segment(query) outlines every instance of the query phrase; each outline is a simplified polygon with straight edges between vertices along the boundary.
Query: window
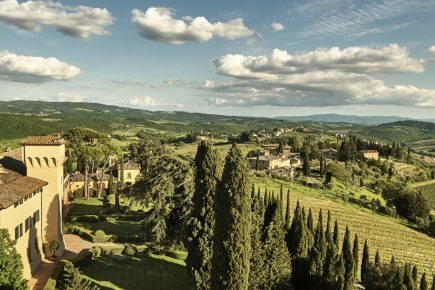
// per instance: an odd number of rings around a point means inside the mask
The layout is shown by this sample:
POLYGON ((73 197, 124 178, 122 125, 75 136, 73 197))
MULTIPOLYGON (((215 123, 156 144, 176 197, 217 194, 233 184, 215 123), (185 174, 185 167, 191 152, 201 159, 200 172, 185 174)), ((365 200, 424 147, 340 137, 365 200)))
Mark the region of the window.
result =
POLYGON ((19 234, 19 226, 18 226, 16 227, 15 228, 15 240, 16 240, 20 237, 19 234))
POLYGON ((23 235, 23 224, 22 223, 19 225, 20 229, 20 237, 24 236, 23 235))
POLYGON ((132 178, 132 176, 130 172, 128 173, 127 174, 127 178, 130 179, 132 178))
POLYGON ((40 219, 39 214, 39 210, 37 210, 33 215, 33 222, 35 225, 38 221, 39 222, 40 219))
POLYGON ((26 217, 25 224, 25 232, 27 232, 31 227, 31 217, 27 218, 26 217))

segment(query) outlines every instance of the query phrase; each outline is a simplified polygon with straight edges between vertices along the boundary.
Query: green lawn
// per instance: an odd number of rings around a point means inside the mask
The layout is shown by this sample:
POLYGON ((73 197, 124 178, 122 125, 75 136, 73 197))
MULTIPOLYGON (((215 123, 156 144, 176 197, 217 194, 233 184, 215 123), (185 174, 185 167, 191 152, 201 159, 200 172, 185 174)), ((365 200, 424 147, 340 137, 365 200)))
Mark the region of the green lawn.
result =
POLYGON ((164 290, 168 289, 194 289, 188 276, 184 261, 183 261, 160 255, 147 254, 139 257, 117 256, 105 256, 96 258, 90 263, 80 268, 83 275, 95 282, 103 289, 160 289, 164 290))
POLYGON ((87 199, 81 198, 77 198, 72 202, 72 206, 69 212, 69 214, 76 215, 84 215, 99 214, 103 209, 104 211, 103 205, 103 201, 96 198, 91 198, 87 199))
POLYGON ((123 236, 141 234, 141 226, 140 222, 124 221, 114 221, 112 222, 106 221, 104 222, 93 223, 81 222, 77 222, 71 223, 75 226, 81 227, 93 233, 98 230, 102 230, 108 235, 123 236))

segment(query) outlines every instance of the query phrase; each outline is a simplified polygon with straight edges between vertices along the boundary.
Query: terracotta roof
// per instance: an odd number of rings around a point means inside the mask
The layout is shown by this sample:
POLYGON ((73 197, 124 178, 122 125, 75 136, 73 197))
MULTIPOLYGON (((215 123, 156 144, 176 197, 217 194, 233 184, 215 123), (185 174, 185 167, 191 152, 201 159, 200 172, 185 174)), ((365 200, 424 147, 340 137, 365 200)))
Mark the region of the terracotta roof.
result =
POLYGON ((24 141, 21 142, 21 145, 60 145, 65 144, 65 142, 60 136, 60 134, 50 134, 52 135, 42 136, 31 136, 27 137, 24 141))
POLYGON ((48 184, 47 182, 34 178, 26 176, 22 176, 14 180, 4 184, 0 184, 0 209, 6 208, 12 205, 16 202, 33 192, 39 189, 48 184))
MULTIPOLYGON (((128 161, 124 163, 124 170, 140 170, 140 165, 131 160, 128 160, 128 161)), ((117 169, 120 170, 120 165, 119 166, 118 164, 117 169)))
POLYGON ((22 175, 13 171, 3 168, 1 164, 0 165, 0 185, 8 183, 13 181, 21 177, 22 177, 22 175))

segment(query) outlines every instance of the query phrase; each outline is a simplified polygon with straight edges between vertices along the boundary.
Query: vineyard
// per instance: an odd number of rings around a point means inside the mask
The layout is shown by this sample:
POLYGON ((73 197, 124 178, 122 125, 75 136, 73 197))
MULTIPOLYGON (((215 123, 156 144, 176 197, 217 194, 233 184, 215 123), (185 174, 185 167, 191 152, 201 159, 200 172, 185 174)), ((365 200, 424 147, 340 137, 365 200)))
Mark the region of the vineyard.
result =
POLYGON ((285 192, 290 188, 291 196, 291 208, 294 209, 298 200, 306 209, 312 208, 315 219, 320 207, 323 211, 324 223, 326 223, 327 211, 330 209, 332 220, 337 219, 339 223, 341 240, 343 239, 345 228, 347 224, 352 234, 358 233, 360 245, 360 255, 362 258, 362 252, 364 240, 367 239, 371 252, 371 259, 374 259, 375 250, 379 249, 381 256, 383 262, 389 262, 393 254, 399 262, 410 262, 418 266, 421 275, 424 272, 431 275, 435 272, 435 240, 424 234, 413 230, 411 225, 404 221, 381 215, 354 205, 348 204, 337 198, 334 199, 330 196, 326 197, 320 190, 311 189, 283 181, 265 178, 257 178, 255 181, 256 187, 260 186, 262 192, 266 189, 279 193, 280 184, 283 184, 285 192))

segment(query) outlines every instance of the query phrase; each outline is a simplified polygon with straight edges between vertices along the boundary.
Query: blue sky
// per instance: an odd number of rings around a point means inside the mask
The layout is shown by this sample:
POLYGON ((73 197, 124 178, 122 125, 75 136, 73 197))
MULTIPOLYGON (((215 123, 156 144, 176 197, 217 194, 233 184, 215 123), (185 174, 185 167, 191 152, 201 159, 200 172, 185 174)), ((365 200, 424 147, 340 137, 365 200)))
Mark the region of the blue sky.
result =
POLYGON ((375 1, 339 0, 267 1, 65 1, 61 2, 0 0, 0 100, 27 99, 54 101, 80 101, 106 103, 150 110, 176 110, 237 115, 271 116, 328 113, 367 115, 398 115, 419 118, 434 118, 435 109, 435 1, 379 0, 375 1))

